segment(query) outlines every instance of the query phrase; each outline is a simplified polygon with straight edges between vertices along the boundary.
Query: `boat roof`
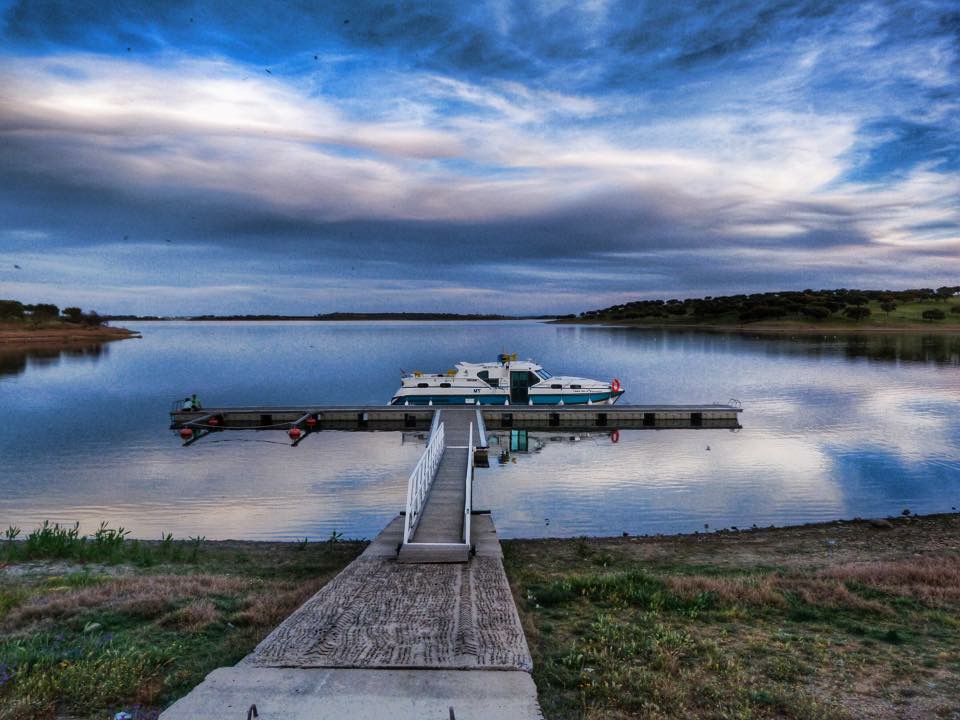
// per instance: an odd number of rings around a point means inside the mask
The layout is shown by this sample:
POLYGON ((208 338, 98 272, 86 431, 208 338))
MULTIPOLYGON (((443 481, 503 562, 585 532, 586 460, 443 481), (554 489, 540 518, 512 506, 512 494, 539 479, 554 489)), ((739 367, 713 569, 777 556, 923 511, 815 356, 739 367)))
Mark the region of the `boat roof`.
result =
POLYGON ((426 373, 419 371, 410 372, 406 371, 403 372, 403 377, 420 377, 449 376, 455 374, 464 373, 468 375, 474 375, 483 370, 502 369, 508 367, 513 370, 528 370, 532 371, 543 370, 542 366, 530 360, 522 361, 512 360, 507 363, 503 363, 496 361, 480 363, 471 363, 463 361, 456 363, 455 368, 447 373, 426 373))
MULTIPOLYGON (((457 369, 469 370, 474 369, 479 370, 493 368, 505 367, 506 364, 498 362, 472 363, 462 361, 456 364, 457 369)), ((538 370, 543 367, 529 359, 525 361, 512 361, 508 363, 511 368, 519 369, 538 370)))

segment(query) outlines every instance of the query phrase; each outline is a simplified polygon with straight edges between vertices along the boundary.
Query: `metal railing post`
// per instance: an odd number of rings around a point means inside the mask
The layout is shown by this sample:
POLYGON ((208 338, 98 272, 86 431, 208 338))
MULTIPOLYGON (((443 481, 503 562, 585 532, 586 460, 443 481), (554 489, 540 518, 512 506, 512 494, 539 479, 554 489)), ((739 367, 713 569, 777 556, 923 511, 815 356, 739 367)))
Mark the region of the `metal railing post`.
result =
POLYGON ((465 478, 464 530, 463 537, 464 543, 469 546, 471 534, 472 500, 473 458, 474 447, 473 440, 473 423, 470 423, 466 473, 465 478))

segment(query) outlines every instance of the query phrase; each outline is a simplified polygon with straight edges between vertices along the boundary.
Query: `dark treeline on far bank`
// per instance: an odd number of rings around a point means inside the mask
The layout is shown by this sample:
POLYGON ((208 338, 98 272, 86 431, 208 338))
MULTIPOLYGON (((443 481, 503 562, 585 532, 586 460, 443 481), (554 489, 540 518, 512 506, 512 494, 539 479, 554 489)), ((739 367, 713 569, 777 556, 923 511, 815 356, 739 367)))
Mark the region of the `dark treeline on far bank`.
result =
POLYGON ((26 304, 16 300, 0 299, 0 321, 34 323, 62 322, 95 326, 101 326, 108 318, 100 315, 94 310, 83 311, 80 307, 66 307, 61 310, 57 305, 48 303, 26 304))
POLYGON ((393 320, 419 321, 432 320, 507 320, 530 319, 555 319, 555 315, 532 316, 530 315, 520 316, 493 314, 469 314, 418 312, 396 312, 368 313, 335 312, 326 314, 304 315, 247 314, 243 315, 202 315, 167 317, 153 316, 111 315, 106 317, 111 320, 181 320, 202 321, 206 320, 227 321, 348 321, 393 320))
POLYGON ((580 313, 580 319, 589 321, 634 320, 657 322, 717 323, 730 322, 745 323, 768 320, 801 320, 811 322, 836 320, 857 322, 881 314, 888 319, 896 312, 894 317, 902 321, 922 321, 933 322, 947 319, 949 315, 960 319, 960 303, 954 302, 960 286, 944 286, 936 289, 926 288, 894 291, 845 289, 788 291, 664 300, 640 300, 580 313))

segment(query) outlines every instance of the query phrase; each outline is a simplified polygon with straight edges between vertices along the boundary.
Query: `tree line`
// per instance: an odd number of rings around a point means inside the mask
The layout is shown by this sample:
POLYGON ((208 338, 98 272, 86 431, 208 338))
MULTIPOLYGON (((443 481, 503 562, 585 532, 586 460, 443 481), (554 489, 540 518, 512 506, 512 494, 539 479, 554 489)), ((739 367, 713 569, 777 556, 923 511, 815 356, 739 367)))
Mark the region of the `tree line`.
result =
POLYGON ((84 311, 79 307, 66 307, 61 310, 57 305, 48 303, 26 304, 16 300, 0 299, 0 320, 13 321, 33 321, 37 322, 59 320, 65 322, 93 326, 101 326, 105 320, 94 310, 84 311))
MULTIPOLYGON (((848 289, 788 291, 662 300, 640 300, 580 313, 581 319, 596 320, 669 319, 696 321, 715 321, 735 319, 742 323, 783 319, 791 316, 819 322, 832 317, 844 317, 857 321, 870 317, 872 310, 868 305, 873 304, 888 316, 900 305, 918 302, 946 302, 960 292, 960 286, 944 286, 935 289, 927 288, 894 291, 848 289)), ((937 307, 922 311, 922 319, 930 321, 946 319, 946 313, 937 307)), ((949 312, 960 314, 960 304, 953 304, 949 312)))

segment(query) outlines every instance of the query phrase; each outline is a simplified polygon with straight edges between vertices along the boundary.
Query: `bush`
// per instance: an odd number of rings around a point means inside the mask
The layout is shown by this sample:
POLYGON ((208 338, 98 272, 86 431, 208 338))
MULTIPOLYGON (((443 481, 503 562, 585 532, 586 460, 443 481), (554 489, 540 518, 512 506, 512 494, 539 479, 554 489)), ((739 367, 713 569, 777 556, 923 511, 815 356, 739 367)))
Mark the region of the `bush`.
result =
POLYGON ((62 314, 65 320, 72 323, 81 323, 83 314, 81 308, 77 307, 70 307, 62 309, 62 314))
POLYGON ((102 326, 105 320, 95 311, 92 310, 82 315, 82 321, 85 325, 94 326, 102 326))
POLYGON ((856 306, 847 308, 844 312, 844 315, 856 321, 859 321, 870 316, 871 312, 869 308, 856 306))
POLYGON ((953 314, 960 314, 960 304, 951 307, 950 312, 953 314))
POLYGON ((946 318, 946 314, 942 310, 938 309, 932 309, 923 311, 922 316, 923 319, 929 321, 939 320, 943 320, 946 318))
POLYGON ((27 309, 31 310, 33 317, 40 318, 57 318, 60 312, 59 307, 53 304, 40 303, 32 306, 27 306, 27 309))
POLYGON ((23 318, 24 314, 24 307, 21 302, 13 300, 0 300, 0 319, 4 319, 8 318, 19 319, 23 318))
POLYGON ((822 320, 827 318, 832 314, 830 309, 826 307, 818 305, 803 306, 800 311, 803 315, 816 320, 822 320))

